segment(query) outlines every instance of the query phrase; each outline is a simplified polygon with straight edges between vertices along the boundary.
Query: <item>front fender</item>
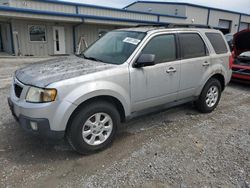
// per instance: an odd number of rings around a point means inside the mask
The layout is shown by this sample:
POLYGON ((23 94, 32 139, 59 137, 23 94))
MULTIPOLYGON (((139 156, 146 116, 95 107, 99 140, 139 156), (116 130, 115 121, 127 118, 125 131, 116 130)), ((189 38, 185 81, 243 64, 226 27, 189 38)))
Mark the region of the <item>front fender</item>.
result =
POLYGON ((107 81, 95 81, 97 82, 88 83, 81 85, 81 86, 74 89, 65 96, 64 100, 74 104, 74 105, 78 106, 89 99, 100 96, 110 96, 115 98, 120 101, 123 106, 125 112, 125 116, 127 116, 131 113, 130 106, 130 99, 128 91, 130 90, 128 88, 124 88, 117 84, 107 81))

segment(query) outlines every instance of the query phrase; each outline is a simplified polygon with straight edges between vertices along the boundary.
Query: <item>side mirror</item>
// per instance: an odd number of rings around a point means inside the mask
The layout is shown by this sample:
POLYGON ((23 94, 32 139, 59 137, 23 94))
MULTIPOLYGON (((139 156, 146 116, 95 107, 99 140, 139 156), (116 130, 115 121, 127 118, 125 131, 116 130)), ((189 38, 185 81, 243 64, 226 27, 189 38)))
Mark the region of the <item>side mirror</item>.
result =
POLYGON ((140 55, 140 56, 134 65, 134 67, 139 68, 148 66, 152 66, 155 65, 155 55, 153 54, 144 54, 140 55))

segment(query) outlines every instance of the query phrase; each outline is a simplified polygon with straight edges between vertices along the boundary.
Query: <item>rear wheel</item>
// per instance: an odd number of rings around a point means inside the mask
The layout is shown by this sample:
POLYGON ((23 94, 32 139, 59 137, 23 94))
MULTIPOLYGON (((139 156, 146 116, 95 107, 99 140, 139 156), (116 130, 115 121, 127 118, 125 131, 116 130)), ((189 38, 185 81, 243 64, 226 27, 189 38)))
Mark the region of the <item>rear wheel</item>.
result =
POLYGON ((220 101, 222 88, 221 84, 217 79, 213 78, 211 78, 206 84, 203 89, 201 94, 199 98, 196 102, 196 105, 200 112, 201 111, 203 113, 209 113, 213 111, 218 105, 219 101, 220 101))
POLYGON ((120 122, 120 117, 119 113, 113 104, 103 101, 98 101, 91 103, 89 103, 84 107, 77 112, 71 122, 67 131, 67 137, 70 144, 74 150, 81 154, 88 154, 96 152, 96 151, 104 149, 110 145, 114 139, 118 126, 120 122))

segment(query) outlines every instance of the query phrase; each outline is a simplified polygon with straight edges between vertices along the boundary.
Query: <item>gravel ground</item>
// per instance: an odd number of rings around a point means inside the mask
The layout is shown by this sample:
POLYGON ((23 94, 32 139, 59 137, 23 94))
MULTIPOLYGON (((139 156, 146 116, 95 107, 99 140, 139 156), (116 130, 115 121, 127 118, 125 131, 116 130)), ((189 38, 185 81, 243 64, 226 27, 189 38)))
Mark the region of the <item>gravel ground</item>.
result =
MULTIPOLYGON (((250 105, 250 86, 231 82, 223 94, 221 102, 217 109, 210 114, 201 114, 195 110, 191 104, 187 104, 158 113, 135 119, 124 125, 124 129, 119 133, 113 145, 106 150, 90 156, 80 156, 71 150, 67 143, 63 141, 52 143, 27 134, 22 131, 11 115, 6 100, 8 94, 9 80, 5 82, 0 89, 0 187, 108 187, 179 187, 183 188, 190 187, 229 187, 250 188, 250 117, 249 113, 250 105)), ((9 76, 2 77, 3 69, 12 70, 23 65, 22 61, 16 65, 10 62, 3 67, 1 58, 0 81, 9 76)))

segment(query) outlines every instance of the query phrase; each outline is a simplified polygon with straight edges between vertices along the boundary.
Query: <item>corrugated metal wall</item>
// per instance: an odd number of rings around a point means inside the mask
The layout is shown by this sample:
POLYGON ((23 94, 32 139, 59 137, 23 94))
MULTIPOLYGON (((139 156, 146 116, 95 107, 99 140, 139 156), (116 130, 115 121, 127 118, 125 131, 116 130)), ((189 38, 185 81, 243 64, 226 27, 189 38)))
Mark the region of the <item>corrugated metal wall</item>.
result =
POLYGON ((85 24, 82 24, 76 28, 76 44, 78 44, 80 37, 84 36, 86 39, 87 44, 90 45, 98 39, 99 35, 99 31, 102 30, 106 30, 108 31, 116 29, 118 27, 113 26, 103 25, 85 24))
POLYGON ((17 53, 18 51, 18 42, 21 52, 22 56, 28 55, 41 56, 54 55, 54 51, 53 32, 53 26, 64 26, 65 30, 65 33, 66 53, 69 54, 73 53, 73 33, 72 26, 68 24, 64 24, 62 23, 58 24, 45 22, 31 21, 15 20, 12 22, 14 35, 15 52, 17 53), (47 41, 45 42, 32 42, 30 41, 29 30, 28 32, 29 25, 45 25, 46 27, 46 33, 47 41), (16 34, 14 33, 17 32, 18 34, 18 39, 16 34))
POLYGON ((25 19, 33 19, 44 20, 55 21, 60 22, 58 21, 65 22, 78 22, 78 23, 82 21, 82 19, 80 18, 65 17, 61 16, 54 16, 38 14, 21 13, 17 12, 0 11, 0 16, 8 18, 12 18, 25 19))
POLYGON ((187 6, 187 19, 185 23, 194 24, 199 24, 206 25, 207 23, 208 9, 201 8, 189 6, 187 6))
POLYGON ((250 24, 250 16, 242 15, 241 20, 241 22, 245 22, 250 24))
POLYGON ((79 7, 79 14, 92 15, 98 16, 109 17, 118 18, 139 20, 146 21, 157 21, 157 16, 148 14, 144 14, 134 13, 125 12, 112 10, 103 9, 99 9, 87 7, 79 7))
POLYGON ((142 3, 138 2, 139 3, 134 4, 126 9, 128 10, 132 10, 137 11, 148 12, 160 14, 166 14, 178 16, 182 16, 185 17, 186 15, 186 7, 182 5, 178 5, 164 4, 146 3, 142 3))
POLYGON ((186 21, 186 19, 182 19, 172 18, 164 16, 160 16, 159 19, 160 22, 173 23, 185 23, 186 21))
POLYGON ((1 6, 4 5, 9 5, 9 0, 0 0, 0 4, 1 6))
POLYGON ((211 10, 210 15, 209 25, 215 26, 219 26, 219 20, 222 19, 232 21, 231 28, 231 33, 236 33, 238 31, 238 27, 240 15, 238 14, 236 14, 224 12, 213 10, 211 10))
POLYGON ((10 2, 10 6, 21 8, 25 8, 37 10, 41 10, 57 12, 70 13, 76 13, 76 9, 75 6, 59 4, 55 3, 49 3, 37 1, 28 0, 24 1, 18 0, 11 0, 10 2))

